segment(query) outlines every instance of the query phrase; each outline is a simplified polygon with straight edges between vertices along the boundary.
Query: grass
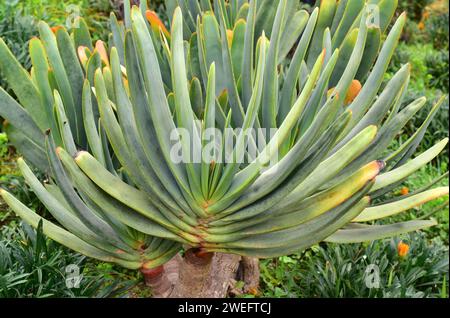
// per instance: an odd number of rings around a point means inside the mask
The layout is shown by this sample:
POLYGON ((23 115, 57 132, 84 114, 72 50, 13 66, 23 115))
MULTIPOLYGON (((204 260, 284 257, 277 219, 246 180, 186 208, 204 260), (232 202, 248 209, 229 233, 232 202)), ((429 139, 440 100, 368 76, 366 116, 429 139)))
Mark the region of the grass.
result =
POLYGON ((315 298, 322 297, 345 298, 420 298, 424 297, 441 298, 447 298, 448 282, 448 248, 440 239, 428 240, 425 235, 416 233, 402 237, 403 241, 410 245, 410 249, 405 258, 400 257, 397 252, 397 245, 401 238, 377 241, 366 244, 348 244, 344 245, 330 244, 320 244, 300 254, 282 257, 277 259, 261 261, 261 271, 262 297, 286 297, 315 298))
MULTIPOLYGON (((5 133, 0 133, 0 186, 6 187, 5 185, 10 183, 9 181, 13 175, 17 174, 19 172, 15 169, 10 169, 14 161, 9 155, 8 139, 5 133)), ((0 197, 0 226, 6 224, 11 214, 6 204, 5 204, 0 197)))
POLYGON ((0 6, 0 16, 13 12, 19 12, 24 16, 31 16, 37 21, 42 20, 47 21, 52 25, 63 25, 70 19, 76 15, 81 15, 90 21, 95 23, 90 27, 94 28, 99 26, 98 22, 103 22, 107 20, 109 12, 113 10, 109 0, 67 0, 63 1, 57 0, 30 0, 24 1, 10 0, 6 0, 4 4, 0 6))
MULTIPOLYGON (((447 196, 391 218, 388 222, 433 217, 438 221, 438 225, 422 232, 391 239, 362 244, 339 245, 322 243, 303 253, 261 261, 261 297, 437 297, 448 298, 448 269, 449 217, 447 196), (369 288, 366 283, 367 269, 370 265, 376 265, 380 271, 380 288, 369 288), (399 258, 396 247, 401 239, 411 246, 406 258, 399 258)), ((45 238, 40 231, 36 232, 20 222, 0 199, 0 297, 148 297, 148 290, 142 287, 142 279, 138 273, 119 268, 110 264, 92 261, 45 238), (66 282, 68 265, 77 265, 84 277, 79 288, 68 288, 66 282)), ((35 21, 46 20, 52 25, 64 25, 71 12, 66 5, 78 5, 91 28, 95 39, 106 38, 106 14, 110 9, 109 0, 67 0, 38 0, 22 1, 8 0, 0 5, 0 36, 5 37, 24 66, 29 67, 27 44, 30 37, 37 34, 35 21)), ((418 118, 407 125, 399 138, 402 142, 422 123, 433 101, 448 90, 448 54, 442 53, 440 49, 448 47, 448 41, 427 41, 439 37, 428 34, 421 35, 413 20, 410 42, 400 43, 386 79, 390 78, 401 65, 409 61, 412 67, 411 82, 405 104, 418 97, 424 95, 430 100, 428 108, 419 114, 418 118)), ((30 207, 45 217, 47 212, 24 183, 15 163, 18 156, 9 145, 6 134, 0 134, 0 187, 5 187, 30 207)), ((394 191, 394 196, 398 196, 402 190, 414 191, 430 182, 448 169, 448 152, 428 166, 423 168, 394 191)), ((446 106, 441 110, 426 135, 419 151, 423 151, 448 135, 448 100, 446 106)), ((441 36, 443 30, 441 18, 435 25, 427 25, 427 29, 441 36)), ((416 20, 420 19, 420 8, 411 8, 409 1, 401 1, 402 5, 417 14, 416 20)), ((437 186, 448 186, 448 178, 441 181, 437 186)))
MULTIPOLYGON (((0 187, 7 189, 9 191, 18 197, 21 201, 26 203, 28 207, 45 214, 45 210, 32 191, 26 185, 17 165, 16 161, 19 156, 9 142, 5 133, 0 133, 0 187)), ((0 197, 0 227, 7 225, 15 226, 17 222, 14 215, 0 197)))
MULTIPOLYGON (((63 26, 70 28, 76 16, 80 15, 84 17, 89 27, 94 40, 108 40, 109 28, 108 30, 109 13, 112 9, 109 0, 68 0, 64 1, 56 0, 29 0, 25 1, 11 0, 2 0, 0 3, 0 36, 12 51, 22 65, 28 70, 31 68, 31 60, 28 53, 28 45, 31 38, 38 35, 38 29, 37 25, 40 20, 44 20, 52 26, 63 26)), ((0 86, 9 91, 7 84, 0 73, 0 86)), ((0 127, 2 121, 0 117, 0 127)))
POLYGON ((68 298, 79 297, 116 297, 125 294, 132 286, 136 285, 136 277, 131 277, 124 271, 117 271, 107 264, 95 262, 66 248, 44 236, 41 227, 36 231, 25 224, 5 227, 0 231, 0 298, 7 297, 30 297, 37 298, 60 297, 68 298))

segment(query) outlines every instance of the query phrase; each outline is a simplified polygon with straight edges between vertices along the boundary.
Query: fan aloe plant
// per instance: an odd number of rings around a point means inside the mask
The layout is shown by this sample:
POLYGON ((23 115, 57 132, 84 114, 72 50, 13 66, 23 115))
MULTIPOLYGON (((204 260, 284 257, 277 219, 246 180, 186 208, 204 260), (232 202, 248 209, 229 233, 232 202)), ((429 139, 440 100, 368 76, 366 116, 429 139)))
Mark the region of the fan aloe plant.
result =
POLYGON ((402 128, 426 103, 423 97, 400 109, 411 72, 406 64, 383 86, 383 79, 406 19, 403 13, 386 33, 398 3, 390 0, 323 0, 310 14, 298 8, 294 1, 204 1, 169 1, 165 2, 172 17, 170 31, 142 1, 141 8, 125 6, 125 22, 120 22, 112 15, 109 48, 102 41, 93 45, 83 19, 70 36, 64 28, 51 29, 44 23, 40 23, 40 39, 32 39, 30 46, 33 68, 30 74, 21 67, 4 43, 0 40, 0 68, 8 79, 19 102, 0 88, 0 114, 8 121, 7 132, 24 157, 17 162, 27 182, 59 224, 44 220, 5 190, 1 190, 2 199, 24 220, 34 226, 43 220, 43 230, 49 237, 87 256, 141 270, 157 296, 224 296, 241 264, 248 290, 253 286, 257 258, 277 257, 305 249, 321 241, 348 243, 374 240, 434 226, 434 220, 379 225, 376 221, 402 212, 448 193, 447 187, 431 189, 437 180, 416 192, 383 202, 383 196, 438 155, 447 144, 447 139, 412 159, 425 131, 445 99, 438 101, 415 134, 397 149, 391 150, 390 145, 402 128), (42 186, 28 164, 47 172, 50 181, 42 186))

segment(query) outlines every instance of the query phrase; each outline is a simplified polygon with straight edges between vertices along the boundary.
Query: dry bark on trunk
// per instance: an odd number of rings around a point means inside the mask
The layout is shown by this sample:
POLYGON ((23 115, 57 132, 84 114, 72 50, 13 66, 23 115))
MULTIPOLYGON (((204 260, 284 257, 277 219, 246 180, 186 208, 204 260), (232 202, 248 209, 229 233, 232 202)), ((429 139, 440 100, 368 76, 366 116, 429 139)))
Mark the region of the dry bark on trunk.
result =
POLYGON ((204 291, 208 285, 209 279, 208 275, 211 271, 212 265, 212 261, 214 254, 210 253, 199 255, 195 250, 191 249, 185 252, 184 260, 179 267, 179 277, 173 291, 169 297, 174 298, 180 298, 184 297, 189 298, 200 298, 204 291))
POLYGON ((170 261, 164 265, 159 267, 156 269, 147 270, 145 269, 141 269, 142 274, 143 274, 146 286, 150 287, 152 291, 154 298, 167 298, 172 292, 176 283, 177 283, 179 276, 178 270, 182 261, 183 261, 180 255, 178 254, 170 261))
MULTIPOLYGON (((110 0, 110 2, 113 8, 115 8, 118 12, 119 18, 124 19, 124 1, 122 0, 110 0)), ((134 5, 139 6, 140 4, 140 0, 130 0, 130 5, 132 6, 134 5)))
POLYGON ((231 284, 235 277, 239 266, 240 256, 236 255, 228 254, 216 253, 213 258, 211 271, 208 275, 208 283, 206 287, 203 291, 202 295, 198 296, 201 298, 222 298, 226 297, 231 284))
POLYGON ((244 283, 243 293, 248 293, 257 294, 259 286, 260 273, 259 264, 259 260, 255 258, 247 257, 242 257, 241 263, 242 271, 242 280, 244 283))
POLYGON ((257 259, 242 257, 237 255, 218 253, 204 253, 195 249, 190 249, 186 251, 184 258, 178 255, 170 261, 156 270, 148 271, 142 270, 148 287, 152 288, 154 297, 173 298, 223 298, 228 296, 230 289, 234 294, 247 293, 256 293, 259 281, 259 268, 257 259), (237 291, 232 286, 238 280, 244 281, 244 289, 237 291))

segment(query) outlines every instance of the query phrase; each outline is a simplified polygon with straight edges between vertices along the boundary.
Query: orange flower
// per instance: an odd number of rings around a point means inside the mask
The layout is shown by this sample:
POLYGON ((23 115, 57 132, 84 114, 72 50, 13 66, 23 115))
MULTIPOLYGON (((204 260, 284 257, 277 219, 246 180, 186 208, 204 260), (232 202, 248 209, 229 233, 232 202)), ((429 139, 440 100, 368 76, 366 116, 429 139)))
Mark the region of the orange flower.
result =
POLYGON ((63 27, 61 26, 54 26, 56 27, 51 27, 51 31, 55 34, 56 34, 58 30, 63 29, 63 27))
MULTIPOLYGON (((361 83, 357 80, 353 80, 349 87, 345 100, 345 105, 347 105, 351 104, 361 91, 362 87, 361 83)), ((335 89, 336 88, 332 88, 328 90, 327 95, 328 98, 332 95, 335 89)))
POLYGON ((424 22, 420 22, 418 25, 419 30, 423 31, 425 29, 425 25, 424 22))
POLYGON ((248 291, 248 293, 254 296, 257 296, 259 293, 258 289, 254 287, 251 287, 248 291))
POLYGON ((404 258, 408 254, 410 247, 410 246, 402 241, 400 241, 397 247, 397 249, 399 257, 404 258))
POLYGON ((403 187, 400 191, 401 196, 402 195, 405 195, 409 194, 409 188, 407 187, 403 187))

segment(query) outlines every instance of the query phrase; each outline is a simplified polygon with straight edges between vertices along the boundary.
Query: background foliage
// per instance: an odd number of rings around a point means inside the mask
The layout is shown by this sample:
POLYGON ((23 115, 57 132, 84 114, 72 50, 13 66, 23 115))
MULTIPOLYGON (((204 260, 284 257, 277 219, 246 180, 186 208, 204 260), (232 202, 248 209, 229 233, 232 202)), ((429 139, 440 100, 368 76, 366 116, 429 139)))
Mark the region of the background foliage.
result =
MULTIPOLYGON (((434 216, 440 225, 424 232, 390 240, 348 245, 321 244, 303 253, 261 262, 262 286, 259 296, 272 297, 448 297, 448 274, 449 214, 447 197, 409 211, 407 215, 396 216, 397 220, 434 216), (369 264, 376 264, 380 270, 380 288, 367 288, 365 281, 365 272, 369 264), (398 255, 397 244, 401 240, 410 245, 409 254, 403 258, 398 255)), ((49 240, 17 220, 0 201, 0 297, 133 297, 146 296, 140 293, 141 277, 110 265, 89 260, 49 240), (65 269, 68 264, 75 264, 81 268, 84 277, 79 289, 68 289, 65 283, 65 269)), ((425 118, 431 105, 441 96, 449 92, 449 28, 448 1, 413 0, 400 0, 398 14, 406 10, 409 18, 403 37, 385 80, 388 80, 404 63, 411 62, 412 74, 405 105, 419 96, 425 95, 430 106, 407 125, 397 139, 397 143, 402 143, 412 134, 425 118)), ((39 20, 45 20, 53 26, 64 25, 73 5, 80 7, 80 14, 85 17, 96 39, 106 39, 108 33, 107 18, 111 9, 120 12, 120 0, 31 0, 27 1, 5 0, 0 5, 0 35, 13 51, 23 65, 29 68, 28 43, 31 37, 37 35, 36 25, 39 20)), ((31 208, 48 217, 47 212, 24 183, 14 162, 19 156, 9 144, 6 134, 0 132, 0 187, 8 188, 31 208)), ((416 176, 397 188, 397 193, 417 189, 426 184, 448 169, 448 150, 428 167, 424 168, 416 176)), ((449 99, 432 123, 418 151, 422 151, 448 135, 449 99)), ((164 7, 161 0, 153 0, 149 3, 163 17, 164 7)), ((0 86, 7 88, 0 74, 0 86)), ((439 183, 448 186, 448 177, 439 183)))
MULTIPOLYGON (((85 18, 90 28, 94 39, 107 39, 108 32, 108 22, 109 12, 113 10, 113 6, 109 0, 29 0, 25 1, 13 0, 3 0, 0 6, 0 35, 21 63, 28 69, 31 67, 31 62, 28 52, 28 43, 31 38, 38 35, 37 24, 41 19, 47 22, 52 26, 67 26, 67 22, 70 22, 73 15, 79 14, 85 18)), ((0 86, 8 88, 0 73, 0 86)))

